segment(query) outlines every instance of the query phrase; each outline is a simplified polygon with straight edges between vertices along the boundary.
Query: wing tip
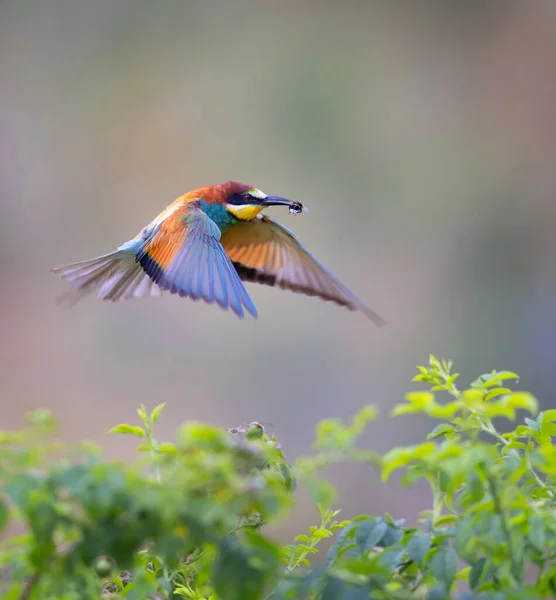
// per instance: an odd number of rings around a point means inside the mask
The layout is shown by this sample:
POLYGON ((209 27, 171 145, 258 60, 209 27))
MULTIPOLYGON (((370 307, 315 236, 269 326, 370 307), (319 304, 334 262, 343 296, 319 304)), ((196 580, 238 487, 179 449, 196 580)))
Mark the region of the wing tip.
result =
POLYGON ((259 316, 255 305, 253 301, 244 286, 242 282, 238 278, 238 285, 241 286, 241 303, 246 311, 255 319, 259 316))
POLYGON ((246 306, 244 305, 251 317, 256 320, 258 319, 258 313, 256 308, 254 305, 250 306, 246 306))
POLYGON ((379 314, 365 306, 361 308, 362 312, 379 328, 384 327, 387 323, 379 314))

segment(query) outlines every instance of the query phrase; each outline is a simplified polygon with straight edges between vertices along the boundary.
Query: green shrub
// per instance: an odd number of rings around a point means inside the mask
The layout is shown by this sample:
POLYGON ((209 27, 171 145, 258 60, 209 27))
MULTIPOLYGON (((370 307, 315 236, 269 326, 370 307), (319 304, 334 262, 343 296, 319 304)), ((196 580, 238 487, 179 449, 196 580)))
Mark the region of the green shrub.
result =
POLYGON ((553 509, 556 478, 556 453, 551 438, 556 435, 556 410, 539 411, 532 395, 505 387, 517 374, 497 371, 481 376, 462 392, 455 385, 457 374, 451 374, 451 364, 431 357, 428 367, 421 367, 414 380, 426 383, 431 391, 410 392, 391 414, 421 413, 439 422, 421 445, 394 448, 381 457, 355 446, 369 421, 377 417, 374 409, 365 406, 348 426, 332 419, 318 424, 314 455, 288 464, 276 438, 268 435, 260 424, 227 430, 191 421, 180 426, 175 443, 158 442, 152 431, 164 405, 148 414, 144 407, 138 409, 141 425, 118 425, 111 432, 140 437, 139 457, 133 464, 105 461, 92 443, 68 447, 52 440, 57 428, 49 412, 42 410, 29 415, 29 426, 20 432, 0 432, 0 531, 5 537, 0 547, 1 597, 7 600, 112 598, 263 600, 309 599, 340 600, 431 598, 547 598, 556 596, 556 522, 553 509), (323 466, 345 460, 361 461, 381 470, 384 482, 398 469, 406 486, 425 479, 432 490, 432 505, 414 526, 406 526, 401 518, 360 515, 342 522, 332 507, 334 491, 318 474, 323 466), (282 548, 265 533, 264 524, 282 521, 292 506, 297 482, 305 486, 320 509, 321 523, 282 548), (494 417, 514 420, 519 409, 532 415, 510 433, 500 433, 493 424, 494 417), (333 542, 325 556, 316 556, 320 541, 331 537, 333 542))

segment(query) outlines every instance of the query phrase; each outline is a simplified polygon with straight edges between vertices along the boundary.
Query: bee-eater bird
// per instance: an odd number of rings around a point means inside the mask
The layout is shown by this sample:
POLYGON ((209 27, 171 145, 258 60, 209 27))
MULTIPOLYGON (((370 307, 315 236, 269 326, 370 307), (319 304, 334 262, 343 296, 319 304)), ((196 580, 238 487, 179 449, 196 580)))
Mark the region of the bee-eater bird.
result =
POLYGON ((332 301, 353 311, 360 310, 379 326, 384 324, 383 319, 363 303, 312 255, 301 244, 293 234, 273 219, 260 213, 267 207, 281 205, 289 207, 291 214, 308 210, 300 203, 276 196, 268 196, 258 189, 238 182, 230 181, 224 184, 202 187, 180 196, 161 213, 134 238, 110 253, 88 260, 57 267, 51 270, 68 281, 79 296, 96 292, 100 299, 116 301, 133 297, 160 295, 163 290, 193 299, 217 304, 224 309, 230 309, 242 319, 245 309, 256 318, 257 311, 242 282, 254 282, 332 301))

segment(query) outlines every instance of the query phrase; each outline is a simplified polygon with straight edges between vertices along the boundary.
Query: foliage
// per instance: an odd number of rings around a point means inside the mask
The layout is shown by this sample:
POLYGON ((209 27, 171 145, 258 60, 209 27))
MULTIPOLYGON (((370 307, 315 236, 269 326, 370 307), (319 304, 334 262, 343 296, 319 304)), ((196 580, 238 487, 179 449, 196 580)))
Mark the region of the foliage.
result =
POLYGON ((229 430, 189 421, 179 428, 175 443, 159 442, 153 435, 163 404, 148 413, 143 406, 138 411, 141 425, 118 424, 111 432, 140 438, 139 458, 130 464, 103 460, 100 449, 86 442, 69 448, 53 440, 57 424, 45 409, 28 415, 29 425, 20 432, 0 432, 0 533, 5 536, 0 548, 0 595, 7 600, 100 598, 221 600, 337 600, 440 598, 546 598, 556 596, 556 524, 553 513, 556 478, 556 453, 551 440, 556 434, 556 410, 538 411, 537 402, 530 394, 512 391, 507 385, 518 376, 507 371, 484 374, 460 392, 450 363, 432 358, 413 380, 427 384, 428 390, 409 393, 392 411, 392 416, 418 413, 439 421, 422 444, 393 448, 383 456, 357 448, 357 441, 377 411, 365 406, 349 425, 333 419, 318 424, 314 455, 287 463, 278 440, 257 423, 229 430), (338 521, 339 510, 331 510, 335 491, 318 475, 324 465, 347 460, 361 461, 381 470, 384 482, 399 471, 405 486, 426 480, 432 490, 432 506, 412 527, 391 516, 360 515, 348 521, 338 521), (319 506, 321 522, 282 547, 265 532, 264 524, 282 522, 292 507, 297 483, 304 485, 319 506), (515 420, 522 409, 531 415, 510 432, 502 433, 494 426, 493 419, 515 420), (325 539, 329 550, 320 557, 319 544, 325 539))

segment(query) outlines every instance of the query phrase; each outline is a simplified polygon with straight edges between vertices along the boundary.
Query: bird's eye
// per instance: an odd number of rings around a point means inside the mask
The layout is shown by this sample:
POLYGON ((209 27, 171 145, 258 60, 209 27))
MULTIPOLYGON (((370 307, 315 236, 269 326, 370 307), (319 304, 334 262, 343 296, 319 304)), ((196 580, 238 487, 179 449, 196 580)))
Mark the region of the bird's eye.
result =
POLYGON ((247 194, 243 195, 243 198, 246 203, 251 203, 253 200, 253 196, 250 194, 247 194))

